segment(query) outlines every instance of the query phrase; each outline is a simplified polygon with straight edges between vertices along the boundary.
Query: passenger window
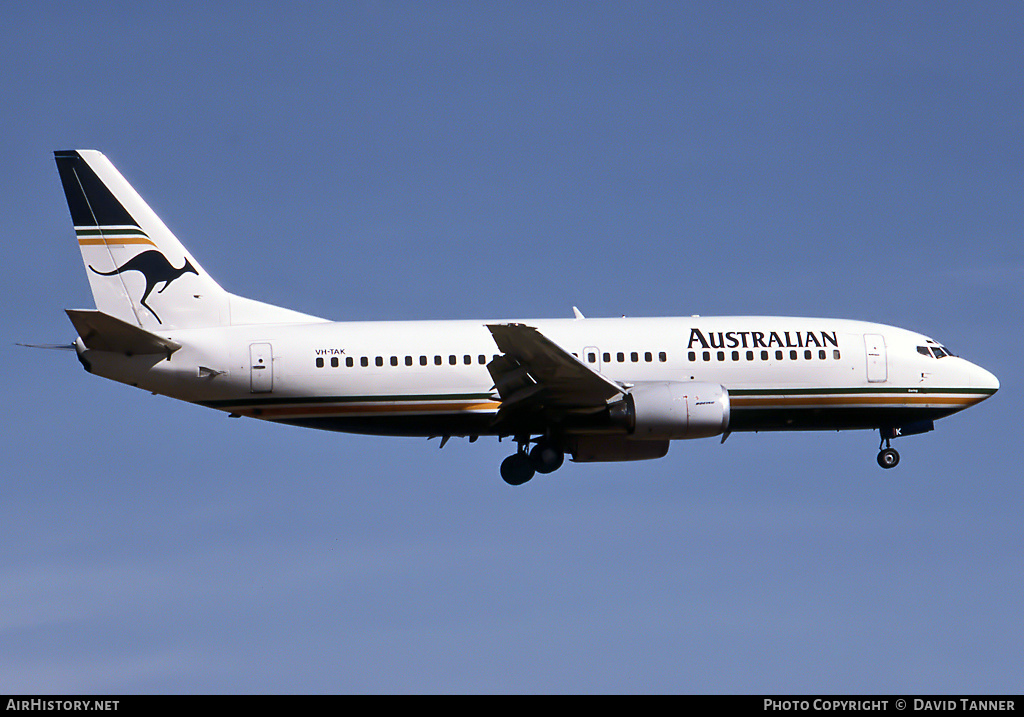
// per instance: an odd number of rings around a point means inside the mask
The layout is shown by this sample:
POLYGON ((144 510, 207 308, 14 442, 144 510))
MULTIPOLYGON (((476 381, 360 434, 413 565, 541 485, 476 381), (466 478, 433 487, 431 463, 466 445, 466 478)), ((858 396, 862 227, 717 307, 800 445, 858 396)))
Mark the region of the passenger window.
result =
POLYGON ((484 365, 486 364, 486 356, 484 355, 480 355, 479 354, 478 359, 479 364, 484 365))
POLYGON ((765 361, 769 359, 769 354, 767 350, 762 350, 761 353, 761 360, 765 360, 765 361))
POLYGON ((840 352, 838 349, 834 349, 833 352, 833 356, 835 360, 839 360, 840 358, 840 352))
POLYGON ((334 368, 338 368, 339 364, 339 360, 338 357, 332 357, 331 360, 331 367, 334 368))
POLYGON ((411 356, 406 356, 405 359, 405 363, 406 367, 413 366, 413 357, 411 356))
POLYGON ((428 362, 427 356, 423 355, 422 354, 419 358, 419 362, 421 366, 427 366, 428 362))
POLYGON ((809 350, 805 350, 804 355, 805 360, 809 360, 812 359, 812 351, 808 349, 809 350))
POLYGON ((825 360, 827 355, 826 356, 826 352, 824 349, 820 349, 822 350, 819 350, 818 355, 820 360, 825 360))
POLYGON ((618 352, 617 355, 617 361, 621 363, 625 361, 625 356, 623 352, 618 352))
POLYGON ((776 360, 780 360, 780 362, 783 358, 783 353, 781 350, 777 350, 775 354, 776 358, 776 360))
POLYGON ((465 365, 471 365, 472 363, 472 357, 469 355, 464 355, 464 357, 463 361, 465 365))
POLYGON ((732 360, 735 361, 739 361, 740 356, 738 351, 733 351, 731 355, 732 360))
POLYGON ((435 355, 434 360, 435 365, 437 366, 441 366, 443 362, 442 357, 439 355, 435 355))
POLYGON ((360 362, 361 366, 364 367, 368 367, 369 364, 368 357, 363 356, 365 357, 361 357, 360 362))
POLYGON ((603 360, 606 364, 607 363, 611 362, 611 355, 608 351, 603 354, 603 360))
POLYGON ((346 367, 350 368, 354 366, 354 361, 352 357, 346 357, 346 367))
POLYGON ((667 362, 667 356, 666 352, 662 351, 663 352, 659 352, 659 361, 662 362, 667 362))
POLYGON ((587 359, 589 363, 595 363, 596 361, 596 353, 592 352, 588 352, 587 355, 587 359))
POLYGON ((322 357, 318 357, 315 362, 317 368, 323 368, 324 366, 324 360, 322 357))
POLYGON ((791 350, 790 353, 790 359, 795 361, 798 357, 797 351, 795 350, 791 350))
POLYGON ((653 356, 651 352, 645 352, 644 357, 645 358, 645 362, 652 362, 653 360, 653 356))
POLYGON ((689 361, 692 362, 696 361, 696 353, 692 351, 690 351, 687 356, 689 361))
POLYGON ((375 365, 378 367, 382 367, 384 363, 383 358, 384 357, 378 356, 375 359, 375 365))
POLYGON ((631 352, 630 357, 631 361, 635 363, 639 361, 639 354, 636 352, 631 352))
POLYGON ((705 350, 702 354, 702 359, 706 362, 710 361, 710 352, 705 350))
POLYGON ((399 365, 398 357, 397 356, 394 356, 390 357, 390 362, 391 366, 396 367, 399 365))
POLYGON ((724 361, 725 359, 725 352, 723 351, 718 351, 717 354, 717 360, 720 361, 724 361))
POLYGON ((746 353, 746 357, 747 361, 753 361, 754 359, 754 352, 749 350, 746 353))
POLYGON ((457 365, 457 357, 454 355, 450 355, 449 358, 449 364, 453 366, 457 365))

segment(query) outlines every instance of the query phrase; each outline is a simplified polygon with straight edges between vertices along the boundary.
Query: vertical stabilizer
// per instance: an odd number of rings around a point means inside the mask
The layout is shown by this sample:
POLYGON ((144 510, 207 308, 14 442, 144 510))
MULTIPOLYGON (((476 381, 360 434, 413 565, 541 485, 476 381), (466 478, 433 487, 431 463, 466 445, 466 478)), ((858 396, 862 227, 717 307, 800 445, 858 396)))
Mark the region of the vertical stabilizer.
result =
POLYGON ((229 295, 210 277, 104 155, 94 150, 55 151, 56 162, 97 309, 128 323, 150 330, 215 326, 230 324, 229 295))

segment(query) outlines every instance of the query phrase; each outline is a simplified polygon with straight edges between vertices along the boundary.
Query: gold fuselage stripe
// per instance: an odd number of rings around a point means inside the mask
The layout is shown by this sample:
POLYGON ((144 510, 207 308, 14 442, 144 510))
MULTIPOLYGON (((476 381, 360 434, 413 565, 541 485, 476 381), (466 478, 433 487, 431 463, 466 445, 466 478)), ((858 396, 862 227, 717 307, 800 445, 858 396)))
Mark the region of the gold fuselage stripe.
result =
POLYGON ((287 416, 318 416, 351 415, 381 413, 403 413, 416 414, 420 413, 496 411, 501 406, 499 402, 447 403, 426 404, 419 402, 399 404, 330 405, 302 406, 279 406, 264 408, 255 407, 237 410, 243 415, 264 418, 277 418, 287 416))
POLYGON ((155 246, 154 242, 148 238, 144 237, 121 237, 113 236, 105 238, 97 236, 81 237, 78 242, 80 246, 101 245, 148 245, 155 246))

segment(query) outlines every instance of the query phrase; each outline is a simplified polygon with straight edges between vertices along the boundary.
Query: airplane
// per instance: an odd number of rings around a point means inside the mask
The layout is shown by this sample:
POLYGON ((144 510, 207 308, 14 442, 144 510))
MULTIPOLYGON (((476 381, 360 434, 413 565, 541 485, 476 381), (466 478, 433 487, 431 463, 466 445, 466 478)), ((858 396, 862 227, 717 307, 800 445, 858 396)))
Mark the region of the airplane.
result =
POLYGON ((72 346, 87 372, 142 389, 242 417, 312 428, 360 434, 440 438, 442 448, 451 437, 512 439, 516 448, 501 464, 501 477, 513 486, 560 468, 567 454, 580 463, 657 459, 666 455, 673 440, 728 436, 736 432, 868 429, 880 432, 878 465, 891 470, 901 459, 890 440, 933 430, 935 421, 987 399, 999 389, 998 378, 925 335, 887 325, 847 319, 754 316, 650 318, 586 318, 575 306, 573 319, 336 322, 228 293, 210 276, 103 154, 94 150, 55 151, 55 159, 97 309, 65 310, 78 334, 72 346))

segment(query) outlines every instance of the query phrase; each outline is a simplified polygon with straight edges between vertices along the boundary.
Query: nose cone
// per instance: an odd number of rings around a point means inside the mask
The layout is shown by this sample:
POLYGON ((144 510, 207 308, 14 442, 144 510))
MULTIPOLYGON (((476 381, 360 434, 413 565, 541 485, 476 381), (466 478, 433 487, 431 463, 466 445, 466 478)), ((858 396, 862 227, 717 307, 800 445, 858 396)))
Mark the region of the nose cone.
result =
POLYGON ((970 370, 971 386, 985 392, 989 395, 994 394, 999 388, 999 381, 995 375, 979 366, 972 364, 970 370))

